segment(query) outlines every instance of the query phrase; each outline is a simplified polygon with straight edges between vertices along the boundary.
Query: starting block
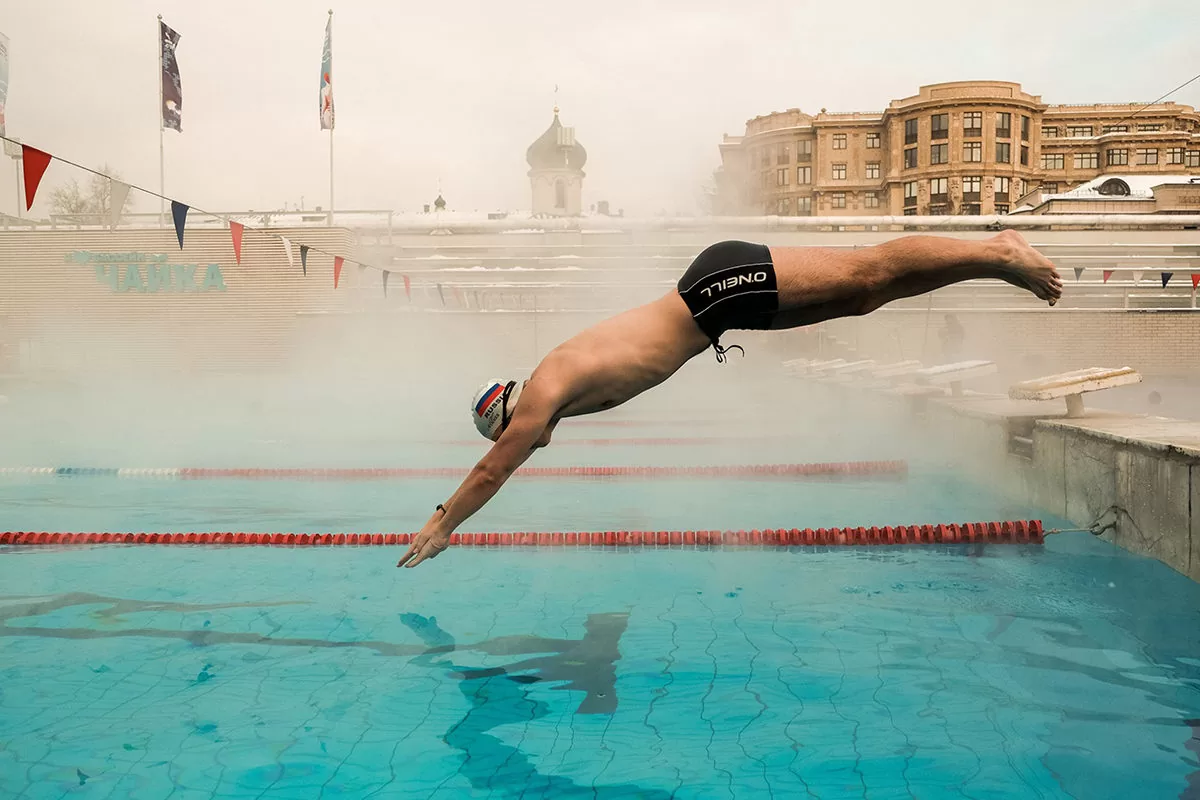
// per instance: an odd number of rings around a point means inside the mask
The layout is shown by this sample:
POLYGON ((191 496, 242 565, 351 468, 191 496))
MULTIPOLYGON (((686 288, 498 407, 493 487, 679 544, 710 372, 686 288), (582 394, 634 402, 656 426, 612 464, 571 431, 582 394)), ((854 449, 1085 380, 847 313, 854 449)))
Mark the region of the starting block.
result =
POLYGON ((1116 368, 1092 368, 1074 371, 1021 382, 1010 388, 1009 395, 1012 399, 1035 400, 1046 400, 1066 398, 1067 418, 1083 417, 1084 409, 1082 397, 1084 393, 1138 383, 1142 380, 1140 373, 1128 367, 1116 368))
POLYGON ((918 385, 933 386, 949 386, 952 396, 958 397, 962 395, 962 385, 963 381, 994 374, 999 370, 993 361, 975 360, 955 363, 920 369, 915 372, 914 378, 918 385))

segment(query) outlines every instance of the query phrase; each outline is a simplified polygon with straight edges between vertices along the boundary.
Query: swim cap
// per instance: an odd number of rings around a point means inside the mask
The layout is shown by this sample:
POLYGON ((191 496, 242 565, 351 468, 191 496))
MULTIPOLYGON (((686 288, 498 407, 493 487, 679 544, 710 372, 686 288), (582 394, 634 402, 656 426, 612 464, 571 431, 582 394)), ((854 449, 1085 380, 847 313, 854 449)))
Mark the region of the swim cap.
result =
POLYGON ((524 382, 511 381, 503 382, 492 379, 483 384, 472 400, 472 417, 477 430, 484 436, 493 441, 497 440, 510 421, 524 382))

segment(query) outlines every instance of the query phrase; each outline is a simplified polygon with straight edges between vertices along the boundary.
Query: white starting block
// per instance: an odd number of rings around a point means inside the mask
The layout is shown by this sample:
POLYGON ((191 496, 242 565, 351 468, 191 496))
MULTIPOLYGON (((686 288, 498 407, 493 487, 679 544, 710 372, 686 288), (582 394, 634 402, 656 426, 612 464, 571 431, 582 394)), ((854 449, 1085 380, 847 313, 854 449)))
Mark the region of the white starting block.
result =
POLYGON ((951 395, 957 397, 962 395, 962 385, 963 381, 994 374, 999 370, 993 361, 975 360, 954 363, 921 369, 915 372, 914 377, 917 384, 927 386, 950 386, 951 395))
POLYGON ((1067 418, 1079 418, 1084 412, 1082 393, 1138 383, 1142 380, 1141 374, 1129 367, 1117 368, 1089 368, 1021 382, 1009 388, 1009 396, 1013 399, 1036 400, 1048 400, 1066 397, 1067 418))

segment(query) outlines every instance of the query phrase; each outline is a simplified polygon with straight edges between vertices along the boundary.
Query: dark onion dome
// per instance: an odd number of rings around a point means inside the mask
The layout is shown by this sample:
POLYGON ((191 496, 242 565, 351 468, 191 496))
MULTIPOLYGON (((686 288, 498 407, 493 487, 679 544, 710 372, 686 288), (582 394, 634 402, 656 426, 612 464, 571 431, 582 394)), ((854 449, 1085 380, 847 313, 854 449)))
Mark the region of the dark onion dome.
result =
POLYGON ((434 202, 434 207, 438 210, 443 210, 447 206, 446 202, 440 193, 434 202))
POLYGON ((577 141, 571 146, 563 146, 559 144, 559 133, 563 128, 556 109, 553 121, 547 130, 527 148, 526 161, 533 170, 554 169, 565 169, 582 170, 587 158, 586 149, 577 141))

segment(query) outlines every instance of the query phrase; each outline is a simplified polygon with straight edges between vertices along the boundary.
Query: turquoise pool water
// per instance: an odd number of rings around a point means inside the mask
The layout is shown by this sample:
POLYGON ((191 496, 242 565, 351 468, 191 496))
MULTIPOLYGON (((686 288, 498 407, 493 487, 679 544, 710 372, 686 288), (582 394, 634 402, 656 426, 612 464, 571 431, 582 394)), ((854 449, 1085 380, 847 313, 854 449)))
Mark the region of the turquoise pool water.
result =
MULTIPOLYGON (((1043 545, 765 550, 454 550, 416 570, 394 569, 402 548, 241 549, 206 547, 0 548, 0 797, 273 798, 618 798, 1006 798, 1191 797, 1200 782, 1200 587, 1156 562, 1128 555, 1085 534, 1059 534, 1043 545)), ((1066 523, 1011 504, 925 459, 903 481, 687 480, 516 480, 464 530, 564 530, 804 527, 1042 518, 1049 528, 1066 523)), ((5 476, 0 482, 4 529, 109 530, 389 531, 415 529, 456 482, 167 481, 5 476)), ((538 463, 676 463, 819 460, 838 450, 833 434, 808 440, 803 460, 786 441, 758 445, 750 456, 718 447, 561 447, 538 463)), ((464 463, 445 446, 415 444, 392 464, 464 463)), ((847 457, 895 458, 911 451, 893 439, 851 447, 847 457)))

